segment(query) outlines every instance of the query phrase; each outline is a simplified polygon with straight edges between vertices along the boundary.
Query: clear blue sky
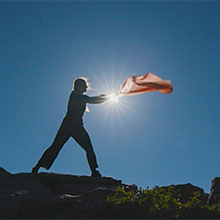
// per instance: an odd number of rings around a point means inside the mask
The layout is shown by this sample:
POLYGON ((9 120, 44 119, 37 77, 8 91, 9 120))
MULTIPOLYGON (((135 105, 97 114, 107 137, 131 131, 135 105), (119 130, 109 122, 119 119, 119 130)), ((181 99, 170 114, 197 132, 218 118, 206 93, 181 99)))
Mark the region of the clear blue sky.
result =
MULTIPOLYGON (((18 2, 0 2, 0 100, 1 104, 0 113, 0 166, 12 173, 29 172, 53 140, 65 114, 69 95, 72 88, 72 81, 76 78, 82 76, 88 77, 94 89, 86 94, 93 95, 117 90, 124 79, 132 74, 143 75, 148 72, 154 73, 164 79, 171 79, 174 89, 173 95, 166 95, 157 92, 122 98, 117 105, 103 104, 89 106, 91 112, 85 113, 84 124, 91 137, 102 174, 121 180, 125 183, 133 183, 144 188, 148 186, 191 183, 201 187, 208 193, 212 178, 220 175, 220 83, 220 27, 220 2, 146 2, 50 2, 16 1, 18 2)), ((85 153, 74 141, 70 139, 49 171, 54 172, 81 175, 90 175, 85 153)))

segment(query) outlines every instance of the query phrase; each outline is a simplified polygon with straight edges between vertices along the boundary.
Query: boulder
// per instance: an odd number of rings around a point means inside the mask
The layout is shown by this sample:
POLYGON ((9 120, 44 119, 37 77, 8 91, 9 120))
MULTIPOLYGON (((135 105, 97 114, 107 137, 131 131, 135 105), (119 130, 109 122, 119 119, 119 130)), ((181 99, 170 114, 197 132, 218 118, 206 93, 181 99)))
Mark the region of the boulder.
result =
MULTIPOLYGON (((182 203, 186 203, 188 201, 197 193, 200 195, 199 198, 201 201, 202 205, 206 205, 207 203, 208 197, 209 195, 203 192, 205 191, 202 188, 195 186, 190 183, 185 183, 187 184, 170 185, 173 187, 174 191, 181 195, 180 199, 182 203)), ((163 187, 164 189, 169 188, 167 187, 163 187)))
POLYGON ((210 193, 208 199, 208 205, 216 204, 220 202, 220 177, 216 177, 212 179, 212 181, 210 193))

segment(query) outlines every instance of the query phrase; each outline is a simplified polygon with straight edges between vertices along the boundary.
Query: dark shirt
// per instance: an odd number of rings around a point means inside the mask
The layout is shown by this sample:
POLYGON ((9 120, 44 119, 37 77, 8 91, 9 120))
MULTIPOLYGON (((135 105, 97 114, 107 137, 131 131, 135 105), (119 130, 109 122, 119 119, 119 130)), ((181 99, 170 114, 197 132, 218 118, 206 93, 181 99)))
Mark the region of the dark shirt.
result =
POLYGON ((66 117, 73 122, 81 122, 82 124, 82 118, 84 113, 86 109, 86 104, 88 100, 89 97, 87 95, 79 94, 78 94, 73 91, 70 95, 68 104, 66 117))

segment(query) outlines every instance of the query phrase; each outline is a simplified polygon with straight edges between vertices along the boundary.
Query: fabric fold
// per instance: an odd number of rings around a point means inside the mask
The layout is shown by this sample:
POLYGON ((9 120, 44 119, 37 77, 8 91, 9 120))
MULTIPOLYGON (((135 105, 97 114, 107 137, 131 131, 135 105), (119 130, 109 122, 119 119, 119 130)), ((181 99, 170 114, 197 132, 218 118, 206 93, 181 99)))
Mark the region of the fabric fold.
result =
POLYGON ((120 87, 119 94, 120 96, 127 95, 134 95, 141 94, 153 91, 158 91, 162 93, 168 94, 172 93, 173 89, 172 85, 170 80, 163 80, 159 77, 156 75, 152 73, 148 73, 144 76, 138 76, 134 75, 128 78, 126 78, 122 85, 120 87))

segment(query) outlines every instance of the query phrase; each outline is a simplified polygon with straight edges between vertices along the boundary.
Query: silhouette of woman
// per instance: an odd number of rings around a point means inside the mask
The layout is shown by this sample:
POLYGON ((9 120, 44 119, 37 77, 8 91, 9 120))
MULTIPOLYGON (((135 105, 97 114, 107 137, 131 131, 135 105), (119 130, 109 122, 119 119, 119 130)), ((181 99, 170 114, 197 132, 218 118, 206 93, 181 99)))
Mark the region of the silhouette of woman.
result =
POLYGON ((66 116, 64 118, 55 138, 52 144, 44 153, 41 158, 36 165, 32 170, 32 173, 37 173, 41 166, 42 168, 48 169, 50 168, 63 146, 67 141, 71 137, 86 151, 87 159, 92 173, 91 176, 101 177, 101 175, 97 169, 98 167, 95 154, 92 146, 90 138, 87 132, 83 126, 83 122, 82 118, 84 113, 86 109, 86 103, 96 104, 105 102, 107 99, 105 95, 96 96, 94 97, 90 97, 82 94, 87 91, 88 83, 86 79, 82 78, 79 78, 74 81, 74 88, 70 95, 67 110, 66 116))

